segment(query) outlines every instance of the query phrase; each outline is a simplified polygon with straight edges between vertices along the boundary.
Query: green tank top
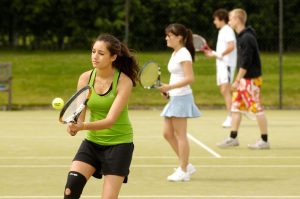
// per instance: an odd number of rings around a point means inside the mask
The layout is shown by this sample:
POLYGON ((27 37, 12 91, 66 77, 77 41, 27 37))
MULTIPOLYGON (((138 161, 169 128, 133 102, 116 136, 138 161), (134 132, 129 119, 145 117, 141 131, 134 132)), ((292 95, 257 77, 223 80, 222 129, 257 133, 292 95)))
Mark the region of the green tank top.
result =
MULTIPOLYGON (((107 129, 99 130, 91 130, 87 131, 86 135, 86 139, 94 143, 101 145, 114 145, 124 143, 133 143, 133 131, 132 126, 129 119, 128 112, 128 104, 123 110, 116 121, 111 128, 107 129)), ((106 118, 107 115, 116 97, 118 80, 121 72, 116 69, 114 75, 112 84, 108 92, 102 95, 97 94, 94 89, 94 83, 96 75, 96 71, 95 68, 92 72, 89 83, 92 89, 92 93, 88 102, 87 105, 90 111, 90 120, 91 122, 100 120, 106 118)))

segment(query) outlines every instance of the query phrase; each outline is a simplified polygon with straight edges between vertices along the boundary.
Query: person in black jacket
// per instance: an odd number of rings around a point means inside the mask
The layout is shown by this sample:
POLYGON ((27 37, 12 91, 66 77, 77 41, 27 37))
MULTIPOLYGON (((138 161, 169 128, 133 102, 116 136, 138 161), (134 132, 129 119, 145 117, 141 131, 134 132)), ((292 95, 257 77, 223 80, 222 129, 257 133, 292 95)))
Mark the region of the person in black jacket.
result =
POLYGON ((270 145, 268 141, 268 134, 267 121, 261 102, 262 69, 261 64, 258 45, 255 32, 251 27, 246 27, 247 15, 243 9, 233 9, 229 15, 229 25, 234 29, 237 34, 237 50, 238 56, 237 61, 238 73, 231 87, 234 92, 233 94, 231 110, 232 112, 232 126, 230 136, 216 145, 220 147, 225 147, 238 146, 239 142, 237 136, 242 117, 241 113, 246 112, 254 113, 261 133, 261 138, 256 143, 247 145, 250 149, 269 149, 270 145))

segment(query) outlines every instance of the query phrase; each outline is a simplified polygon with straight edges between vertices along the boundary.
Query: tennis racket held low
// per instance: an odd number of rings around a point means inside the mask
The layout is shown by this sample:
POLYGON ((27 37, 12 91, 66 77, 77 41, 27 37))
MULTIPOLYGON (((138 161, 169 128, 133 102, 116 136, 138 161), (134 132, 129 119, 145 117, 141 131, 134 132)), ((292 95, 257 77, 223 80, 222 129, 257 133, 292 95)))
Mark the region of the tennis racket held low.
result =
MULTIPOLYGON (((161 74, 160 67, 156 62, 150 61, 146 63, 145 63, 140 71, 139 75, 139 79, 140 83, 143 88, 148 89, 158 88, 161 86, 161 82, 160 80, 161 74)), ((167 98, 168 98, 168 94, 167 93, 163 93, 163 95, 167 98)))
POLYGON ((64 124, 71 123, 77 123, 79 117, 82 112, 86 106, 91 94, 91 87, 89 86, 85 86, 74 94, 67 102, 64 106, 60 113, 59 117, 59 121, 64 124))

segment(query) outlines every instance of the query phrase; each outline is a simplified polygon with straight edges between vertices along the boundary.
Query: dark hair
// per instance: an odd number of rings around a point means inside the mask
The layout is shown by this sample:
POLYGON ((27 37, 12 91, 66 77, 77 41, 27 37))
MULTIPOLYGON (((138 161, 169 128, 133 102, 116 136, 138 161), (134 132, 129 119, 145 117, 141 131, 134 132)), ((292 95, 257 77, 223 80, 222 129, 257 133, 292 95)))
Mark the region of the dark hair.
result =
POLYGON ((228 15, 228 11, 225 9, 219 9, 215 11, 213 15, 213 18, 217 17, 219 20, 224 21, 225 21, 226 25, 228 23, 229 19, 228 15))
POLYGON ((183 39, 183 43, 186 48, 187 48, 190 53, 192 57, 193 62, 194 61, 195 55, 195 50, 193 42, 193 34, 191 30, 186 28, 184 25, 176 23, 168 25, 165 29, 165 32, 166 34, 171 33, 177 36, 181 35, 183 39))
POLYGON ((115 37, 109 34, 105 34, 98 36, 95 42, 94 43, 97 41, 104 41, 106 44, 109 51, 111 55, 117 55, 117 56, 116 60, 112 63, 113 67, 117 68, 119 71, 124 73, 132 80, 133 84, 133 86, 136 86, 136 83, 138 80, 139 67, 135 58, 130 52, 126 45, 122 43, 115 37))

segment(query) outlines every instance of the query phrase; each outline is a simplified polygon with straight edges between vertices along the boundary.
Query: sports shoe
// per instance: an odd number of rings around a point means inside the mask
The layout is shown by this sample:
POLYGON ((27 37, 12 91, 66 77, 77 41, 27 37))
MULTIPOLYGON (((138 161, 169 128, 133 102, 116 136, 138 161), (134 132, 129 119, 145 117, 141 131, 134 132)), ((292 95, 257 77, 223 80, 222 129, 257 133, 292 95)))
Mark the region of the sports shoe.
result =
MULTIPOLYGON (((187 172, 191 175, 196 172, 196 169, 190 162, 187 166, 187 172)), ((175 171, 181 167, 177 167, 179 168, 174 168, 174 172, 175 171)))
POLYGON ((264 141, 260 139, 260 141, 259 139, 256 143, 252 144, 248 144, 248 148, 253 149, 268 149, 270 148, 270 144, 269 143, 264 141))
POLYGON ((168 179, 166 180, 176 182, 185 181, 189 181, 190 179, 190 174, 189 172, 185 172, 181 170, 183 169, 179 168, 177 169, 176 169, 174 173, 166 178, 168 179))
POLYGON ((227 117, 223 123, 222 122, 222 127, 225 128, 230 128, 232 123, 232 118, 229 116, 227 116, 227 117))
POLYGON ((237 138, 234 139, 234 138, 229 137, 224 140, 216 144, 218 147, 224 148, 234 146, 239 146, 239 142, 237 138))
POLYGON ((191 175, 196 172, 196 169, 190 162, 187 166, 187 172, 191 175))

